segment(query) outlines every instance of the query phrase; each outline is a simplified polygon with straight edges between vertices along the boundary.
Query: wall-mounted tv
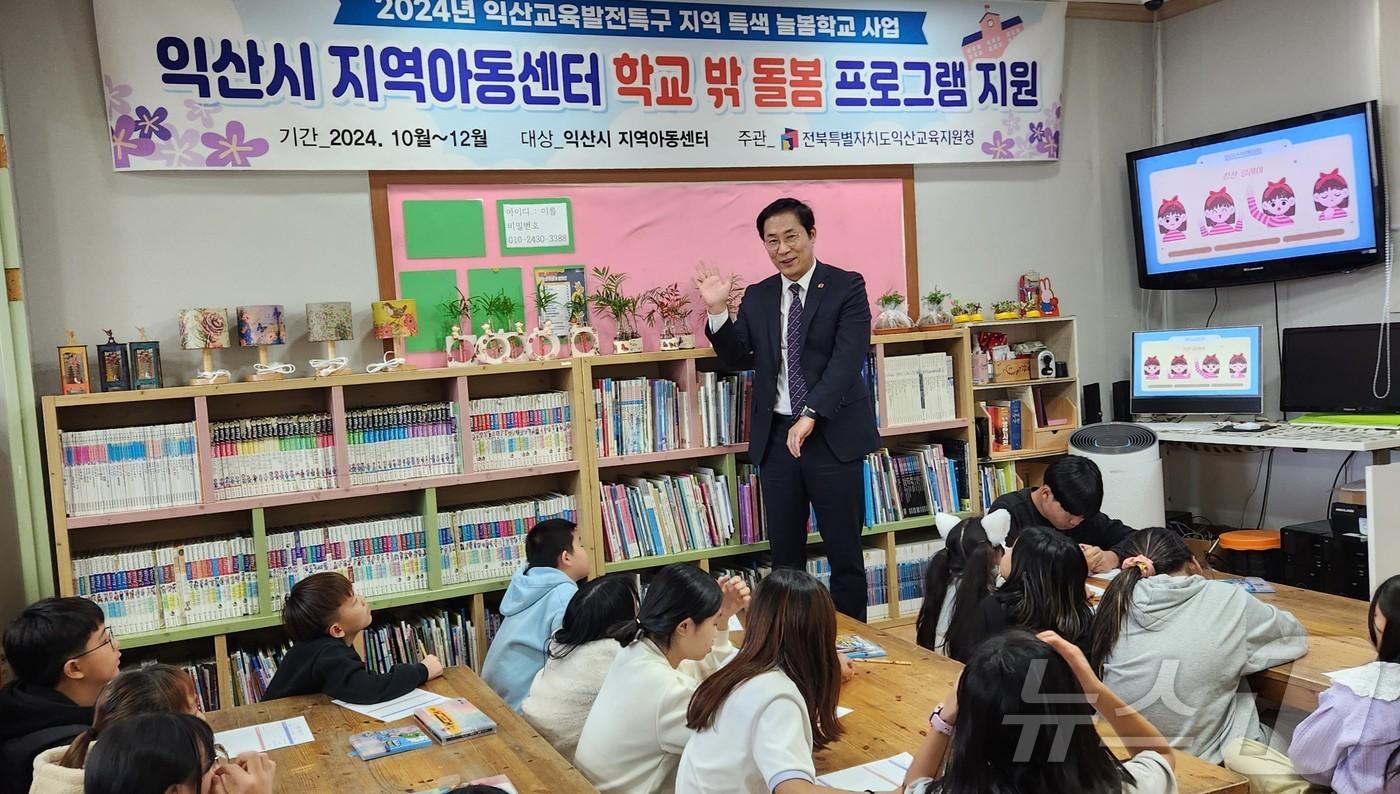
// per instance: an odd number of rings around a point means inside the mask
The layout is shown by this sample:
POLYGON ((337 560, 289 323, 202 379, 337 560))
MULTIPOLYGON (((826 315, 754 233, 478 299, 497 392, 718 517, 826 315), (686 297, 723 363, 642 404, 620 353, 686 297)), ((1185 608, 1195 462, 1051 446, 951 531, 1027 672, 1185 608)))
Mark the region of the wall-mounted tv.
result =
POLYGON ((1127 162, 1140 287, 1147 289, 1191 289, 1258 283, 1355 270, 1384 260, 1386 242, 1384 177, 1377 101, 1372 101, 1128 153, 1127 162))

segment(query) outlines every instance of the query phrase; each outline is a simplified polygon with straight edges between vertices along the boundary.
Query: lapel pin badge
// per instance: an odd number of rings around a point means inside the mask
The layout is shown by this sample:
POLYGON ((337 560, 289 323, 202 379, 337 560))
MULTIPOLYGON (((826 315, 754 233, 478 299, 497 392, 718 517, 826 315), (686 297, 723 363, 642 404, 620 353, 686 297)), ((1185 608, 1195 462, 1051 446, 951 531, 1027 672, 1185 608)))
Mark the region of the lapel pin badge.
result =
POLYGON ((818 289, 824 288, 824 282, 822 283, 818 283, 817 286, 818 289))

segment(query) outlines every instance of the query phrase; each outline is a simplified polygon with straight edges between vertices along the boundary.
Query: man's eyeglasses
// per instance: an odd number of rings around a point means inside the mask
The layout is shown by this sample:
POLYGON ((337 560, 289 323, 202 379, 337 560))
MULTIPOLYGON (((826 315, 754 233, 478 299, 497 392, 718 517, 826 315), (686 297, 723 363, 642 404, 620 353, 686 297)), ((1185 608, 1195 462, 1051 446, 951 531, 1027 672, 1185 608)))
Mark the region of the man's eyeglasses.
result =
POLYGON ((98 650, 106 646, 114 644, 114 636, 110 627, 104 627, 104 633, 105 637, 103 642, 96 646, 70 658, 69 660, 81 658, 98 650))

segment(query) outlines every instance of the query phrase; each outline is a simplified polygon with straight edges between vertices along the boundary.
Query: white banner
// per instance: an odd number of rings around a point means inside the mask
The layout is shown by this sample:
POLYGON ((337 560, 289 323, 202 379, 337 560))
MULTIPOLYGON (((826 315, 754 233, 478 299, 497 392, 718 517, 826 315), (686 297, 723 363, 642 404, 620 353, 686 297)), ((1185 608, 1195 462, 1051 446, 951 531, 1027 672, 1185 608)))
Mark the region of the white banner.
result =
POLYGON ((808 0, 799 7, 657 0, 546 1, 480 0, 94 0, 114 165, 119 170, 240 168, 337 170, 607 168, 934 163, 1058 158, 1065 3, 882 0, 857 4, 808 0))

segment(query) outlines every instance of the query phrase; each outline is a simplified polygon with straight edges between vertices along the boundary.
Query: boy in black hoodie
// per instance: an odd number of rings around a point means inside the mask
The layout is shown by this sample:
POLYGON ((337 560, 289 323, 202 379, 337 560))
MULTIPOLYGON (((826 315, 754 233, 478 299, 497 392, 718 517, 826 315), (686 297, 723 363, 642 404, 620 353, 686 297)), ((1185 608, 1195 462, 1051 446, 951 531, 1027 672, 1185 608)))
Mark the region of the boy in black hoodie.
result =
POLYGON ((1127 555, 1123 546, 1134 529, 1101 512, 1104 493, 1101 471, 1092 460, 1079 456, 1066 456, 1054 460, 1045 471, 1043 485, 1005 493, 986 510, 1005 509, 1011 514, 1012 524, 1009 539, 1013 545, 1022 529, 1033 526, 1048 526, 1064 532, 1079 545, 1091 573, 1116 570, 1127 555))
POLYGON ((264 695, 265 700, 298 695, 323 693, 333 698, 356 704, 374 704, 400 697, 429 680, 442 675, 443 667, 435 655, 427 655, 421 663, 394 665, 386 675, 370 672, 352 646, 355 637, 371 624, 372 614, 365 597, 356 594, 350 581, 341 574, 328 572, 311 575, 294 586, 283 608, 283 623, 295 643, 280 664, 264 695))
POLYGON ((3 641, 5 656, 16 679, 0 690, 0 792, 26 794, 31 784, 33 758, 41 751, 69 743, 76 735, 90 727, 93 719, 93 706, 102 688, 119 672, 120 653, 118 641, 105 626, 105 615, 96 604, 82 597, 48 598, 30 605, 6 629, 3 641))

